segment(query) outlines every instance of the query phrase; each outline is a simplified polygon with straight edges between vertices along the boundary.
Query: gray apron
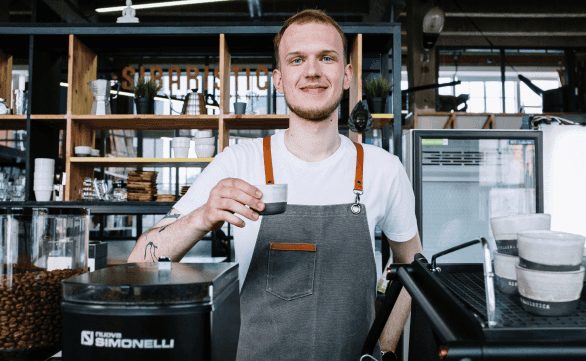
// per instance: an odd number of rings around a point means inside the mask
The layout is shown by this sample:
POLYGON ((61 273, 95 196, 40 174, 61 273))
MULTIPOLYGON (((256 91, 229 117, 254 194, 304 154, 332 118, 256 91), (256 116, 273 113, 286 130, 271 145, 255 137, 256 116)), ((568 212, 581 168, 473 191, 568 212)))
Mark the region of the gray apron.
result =
MULTIPOLYGON (((355 185, 356 203, 319 206, 287 205, 286 213, 263 217, 250 266, 241 291, 241 325, 237 356, 237 360, 258 361, 308 361, 312 360, 359 361, 363 345, 375 317, 376 271, 365 206, 359 203, 359 197, 362 193, 362 176, 363 150, 360 144, 355 143, 358 152, 355 185)), ((267 184, 274 184, 269 136, 264 141, 264 156, 267 184)), ((374 355, 380 355, 378 343, 374 355)))

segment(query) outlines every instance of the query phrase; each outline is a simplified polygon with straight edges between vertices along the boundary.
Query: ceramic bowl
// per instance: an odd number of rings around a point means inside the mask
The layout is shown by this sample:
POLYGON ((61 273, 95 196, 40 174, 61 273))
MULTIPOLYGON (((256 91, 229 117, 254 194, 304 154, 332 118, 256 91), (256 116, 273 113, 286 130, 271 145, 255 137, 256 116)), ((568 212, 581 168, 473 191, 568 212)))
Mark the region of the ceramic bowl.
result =
POLYGON ((35 158, 35 168, 43 166, 49 168, 54 168, 55 162, 55 160, 50 158, 35 158))
POLYGON ((95 157, 99 157, 100 155, 100 150, 98 149, 92 149, 91 152, 91 156, 95 157))
POLYGON ((539 271, 525 268, 518 265, 516 267, 517 273, 518 289, 520 296, 522 305, 525 310, 534 314, 546 316, 561 316, 570 314, 575 310, 580 300, 580 295, 582 291, 585 271, 584 267, 580 267, 578 271, 562 272, 557 272, 539 271))
POLYGON ((495 217, 490 219, 491 228, 496 242, 498 252, 503 253, 516 255, 518 254, 517 239, 517 234, 527 230, 550 230, 551 216, 548 214, 520 214, 501 217, 495 217))
POLYGON ((574 271, 580 269, 586 238, 580 235, 562 232, 542 230, 540 231, 526 231, 518 234, 519 259, 520 265, 526 268, 548 271, 574 271))
POLYGON ((495 283, 497 288, 502 292, 506 294, 517 294, 517 283, 516 266, 519 261, 519 257, 513 255, 503 254, 498 252, 494 252, 495 283))
POLYGON ((191 141, 191 138, 185 137, 173 137, 171 141, 172 146, 182 146, 189 145, 191 141))
POLYGON ((215 145, 211 144, 212 145, 200 144, 195 144, 195 152, 198 158, 206 158, 213 157, 214 153, 216 149, 215 145))
POLYGON ((215 138, 213 137, 204 137, 200 138, 194 138, 193 140, 195 145, 211 145, 215 144, 215 138))
POLYGON ((188 156, 189 151, 190 147, 185 147, 175 146, 171 149, 173 149, 173 153, 175 158, 187 158, 188 156))
POLYGON ((287 200, 288 184, 276 184, 274 185, 254 185, 263 193, 261 201, 265 203, 265 207, 263 211, 257 212, 261 215, 270 215, 284 213, 287 207, 287 200))
POLYGON ((35 183, 33 187, 33 190, 46 191, 48 190, 51 191, 53 190, 53 185, 51 181, 51 184, 47 185, 48 184, 37 184, 35 183))
POLYGON ((89 156, 91 153, 92 148, 88 146, 76 146, 75 149, 74 147, 75 155, 80 156, 89 156))
POLYGON ((196 130, 194 136, 194 138, 208 138, 213 137, 213 135, 212 130, 196 130))
POLYGON ((52 192, 52 190, 34 190, 36 201, 42 202, 45 201, 50 201, 52 192))

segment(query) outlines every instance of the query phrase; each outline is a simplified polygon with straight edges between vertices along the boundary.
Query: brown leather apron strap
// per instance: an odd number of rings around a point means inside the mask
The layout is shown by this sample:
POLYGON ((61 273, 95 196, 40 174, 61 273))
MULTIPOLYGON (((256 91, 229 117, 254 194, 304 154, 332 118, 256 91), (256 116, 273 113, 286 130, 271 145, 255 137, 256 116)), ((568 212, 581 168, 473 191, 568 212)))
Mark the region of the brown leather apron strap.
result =
POLYGON ((266 179, 266 183, 267 185, 271 184, 275 184, 274 181, 272 162, 271 149, 270 140, 271 136, 270 136, 263 138, 263 152, 265 172, 266 179))
POLYGON ((362 145, 359 143, 353 142, 357 150, 356 173, 354 190, 357 191, 363 191, 363 167, 364 153, 362 145))

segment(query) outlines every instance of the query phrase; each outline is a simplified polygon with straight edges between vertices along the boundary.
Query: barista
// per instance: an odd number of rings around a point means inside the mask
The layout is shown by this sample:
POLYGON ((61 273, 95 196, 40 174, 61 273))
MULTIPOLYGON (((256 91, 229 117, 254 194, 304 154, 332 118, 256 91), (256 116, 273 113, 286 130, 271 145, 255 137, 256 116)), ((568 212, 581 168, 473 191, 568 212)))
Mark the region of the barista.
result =
MULTIPOLYGON (((275 88, 284 95, 290 111, 289 129, 270 137, 228 147, 201 173, 188 192, 158 224, 140 237, 128 262, 156 262, 158 256, 165 255, 177 262, 208 232, 220 229, 225 222, 235 225, 234 240, 236 260, 239 264, 241 295, 241 326, 237 360, 357 360, 375 315, 376 275, 374 252, 374 231, 376 224, 389 237, 395 263, 410 263, 421 249, 414 212, 414 194, 399 159, 379 147, 354 143, 338 132, 338 109, 344 90, 349 88, 353 72, 352 65, 347 63, 346 37, 333 19, 318 10, 305 10, 289 19, 275 38, 275 51, 278 67, 273 73, 275 88), (288 206, 284 214, 261 217, 255 210, 263 211, 262 193, 253 184, 267 184, 270 178, 277 184, 288 184, 288 206)), ((383 360, 394 359, 394 350, 410 308, 410 297, 403 291, 380 338, 383 360)))

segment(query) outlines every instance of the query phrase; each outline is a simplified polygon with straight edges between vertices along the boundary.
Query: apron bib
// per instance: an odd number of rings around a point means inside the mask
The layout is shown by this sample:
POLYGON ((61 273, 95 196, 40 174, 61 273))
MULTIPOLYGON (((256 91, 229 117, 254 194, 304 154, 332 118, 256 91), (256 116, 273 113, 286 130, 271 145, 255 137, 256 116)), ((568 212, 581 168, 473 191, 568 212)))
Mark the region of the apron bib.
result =
MULTIPOLYGON (((355 185, 356 203, 320 206, 288 205, 285 213, 263 217, 250 265, 241 292, 241 325, 237 356, 237 360, 258 361, 305 361, 316 360, 359 361, 364 342, 375 317, 376 281, 376 272, 365 206, 359 203, 359 197, 362 193, 362 176, 363 150, 360 144, 355 143, 358 152, 355 185)), ((263 146, 267 184, 274 184, 270 146, 270 137, 266 137, 263 146)))

